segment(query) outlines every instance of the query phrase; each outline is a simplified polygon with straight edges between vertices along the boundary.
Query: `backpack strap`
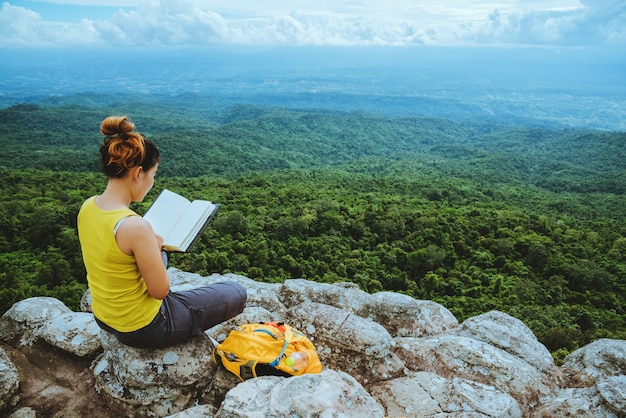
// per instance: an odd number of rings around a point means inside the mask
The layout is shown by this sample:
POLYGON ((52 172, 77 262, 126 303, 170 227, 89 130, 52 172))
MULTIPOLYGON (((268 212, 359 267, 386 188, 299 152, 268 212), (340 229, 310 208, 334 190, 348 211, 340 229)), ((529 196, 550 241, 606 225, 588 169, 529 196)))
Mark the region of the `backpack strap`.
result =
POLYGON ((265 333, 271 336, 273 339, 277 340, 276 335, 270 331, 266 329, 258 328, 260 329, 256 329, 252 331, 255 332, 260 332, 265 333))
POLYGON ((287 347, 288 347, 289 343, 290 342, 286 341, 285 342, 282 348, 281 352, 277 358, 269 364, 272 366, 276 367, 280 363, 280 359, 283 357, 287 347))

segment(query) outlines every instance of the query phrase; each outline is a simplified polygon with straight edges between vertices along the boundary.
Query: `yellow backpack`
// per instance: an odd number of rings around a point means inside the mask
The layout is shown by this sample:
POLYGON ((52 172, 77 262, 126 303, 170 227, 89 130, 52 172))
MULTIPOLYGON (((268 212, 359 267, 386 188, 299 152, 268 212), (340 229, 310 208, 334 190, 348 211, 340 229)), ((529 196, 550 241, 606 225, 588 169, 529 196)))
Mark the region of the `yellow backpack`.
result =
POLYGON ((242 381, 259 376, 274 375, 289 377, 310 373, 320 373, 323 369, 314 346, 304 334, 286 324, 267 322, 263 324, 244 324, 232 330, 224 341, 216 346, 213 352, 213 357, 216 362, 235 375, 242 381), (305 362, 298 361, 297 355, 307 357, 305 362))

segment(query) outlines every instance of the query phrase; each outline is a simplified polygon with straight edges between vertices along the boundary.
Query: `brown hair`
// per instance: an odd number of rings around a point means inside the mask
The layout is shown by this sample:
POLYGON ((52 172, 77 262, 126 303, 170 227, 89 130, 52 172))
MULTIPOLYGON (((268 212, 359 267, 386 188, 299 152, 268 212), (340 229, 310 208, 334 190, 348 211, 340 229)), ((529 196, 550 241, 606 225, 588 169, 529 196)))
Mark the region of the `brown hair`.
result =
POLYGON ((125 176, 130 169, 140 166, 147 171, 156 165, 159 161, 160 157, 159 152, 153 142, 143 135, 134 131, 135 125, 125 116, 108 116, 101 124, 100 131, 105 137, 100 149, 102 170, 107 177, 112 178, 121 178, 125 176))

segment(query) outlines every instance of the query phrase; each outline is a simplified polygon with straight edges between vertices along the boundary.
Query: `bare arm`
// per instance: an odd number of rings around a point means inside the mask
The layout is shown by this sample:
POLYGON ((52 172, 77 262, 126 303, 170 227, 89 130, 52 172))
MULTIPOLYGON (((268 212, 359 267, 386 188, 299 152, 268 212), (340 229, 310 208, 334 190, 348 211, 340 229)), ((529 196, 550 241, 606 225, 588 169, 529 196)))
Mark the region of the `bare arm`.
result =
POLYGON ((126 254, 134 256, 140 272, 147 287, 148 293, 153 297, 157 299, 164 299, 169 292, 170 285, 166 270, 161 257, 161 249, 163 241, 162 237, 155 234, 149 223, 139 216, 131 216, 124 221, 118 230, 116 237, 119 248, 126 254))

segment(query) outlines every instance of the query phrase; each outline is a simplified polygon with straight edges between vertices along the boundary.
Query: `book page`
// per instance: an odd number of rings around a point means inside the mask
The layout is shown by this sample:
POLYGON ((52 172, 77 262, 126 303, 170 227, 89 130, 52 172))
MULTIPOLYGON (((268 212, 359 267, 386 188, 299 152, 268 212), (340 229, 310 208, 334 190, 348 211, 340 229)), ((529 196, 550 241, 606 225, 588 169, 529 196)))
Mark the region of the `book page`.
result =
POLYGON ((175 225, 178 219, 183 218, 186 210, 191 204, 187 199, 171 191, 164 189, 159 195, 143 216, 151 225, 155 233, 162 236, 165 242, 169 242, 171 233, 174 231, 175 225))
POLYGON ((178 220, 168 236, 168 239, 165 243, 176 247, 185 252, 196 237, 204 228, 208 219, 217 209, 216 205, 210 202, 201 200, 196 200, 189 205, 183 217, 178 220))

